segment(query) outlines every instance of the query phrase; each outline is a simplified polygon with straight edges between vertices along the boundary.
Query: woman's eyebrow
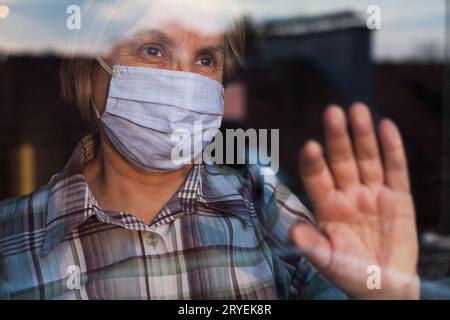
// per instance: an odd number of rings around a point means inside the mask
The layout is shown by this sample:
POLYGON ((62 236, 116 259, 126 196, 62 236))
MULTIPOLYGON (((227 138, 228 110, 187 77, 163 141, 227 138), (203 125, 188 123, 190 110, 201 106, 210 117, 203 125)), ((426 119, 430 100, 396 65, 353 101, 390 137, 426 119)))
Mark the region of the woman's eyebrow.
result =
POLYGON ((211 46, 201 47, 198 51, 200 52, 213 54, 214 53, 224 54, 225 53, 225 49, 223 45, 218 45, 216 46, 211 46))
POLYGON ((159 30, 153 29, 155 30, 150 30, 145 32, 141 34, 139 38, 143 38, 147 39, 150 38, 154 39, 154 41, 170 46, 174 44, 175 41, 171 38, 165 33, 159 30))

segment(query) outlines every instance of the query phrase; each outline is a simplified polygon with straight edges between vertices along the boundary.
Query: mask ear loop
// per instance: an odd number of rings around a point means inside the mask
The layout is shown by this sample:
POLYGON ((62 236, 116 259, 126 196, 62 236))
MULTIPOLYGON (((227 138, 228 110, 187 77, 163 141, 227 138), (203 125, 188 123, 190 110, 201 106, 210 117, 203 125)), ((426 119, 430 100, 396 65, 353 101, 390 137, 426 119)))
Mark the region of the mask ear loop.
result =
MULTIPOLYGON (((113 77, 117 77, 117 73, 115 69, 111 68, 101 56, 97 55, 96 54, 95 58, 102 68, 109 74, 113 77)), ((100 120, 101 116, 97 107, 91 95, 90 99, 93 111, 96 118, 96 120, 100 126, 100 120)))
POLYGON ((113 77, 116 77, 117 75, 117 74, 116 70, 109 66, 106 62, 101 56, 97 55, 95 57, 97 61, 104 70, 113 77))
POLYGON ((91 105, 92 105, 92 109, 96 118, 96 120, 100 120, 101 116, 95 103, 92 97, 90 97, 91 105))

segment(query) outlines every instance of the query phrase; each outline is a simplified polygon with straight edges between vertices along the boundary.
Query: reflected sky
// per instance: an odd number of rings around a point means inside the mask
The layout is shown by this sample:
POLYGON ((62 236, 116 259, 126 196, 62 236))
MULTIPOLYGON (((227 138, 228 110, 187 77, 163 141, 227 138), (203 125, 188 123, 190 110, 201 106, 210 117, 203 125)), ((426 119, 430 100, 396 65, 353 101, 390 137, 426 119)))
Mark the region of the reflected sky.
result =
MULTIPOLYGON (((144 7, 150 4, 152 0, 119 1, 115 0, 92 1, 88 0, 0 0, 0 5, 7 5, 11 12, 5 17, 0 19, 0 50, 12 53, 19 51, 23 53, 64 52, 69 49, 82 52, 93 48, 93 42, 101 48, 105 45, 98 41, 99 37, 106 42, 117 37, 135 24, 144 7), (66 10, 69 5, 79 5, 82 9, 82 28, 78 31, 66 29, 66 21, 68 17, 66 10), (115 11, 117 3, 126 3, 120 10, 120 15, 115 11), (95 39, 87 29, 95 30, 95 39), (101 7, 101 14, 97 9, 101 7)), ((366 10, 369 5, 376 4, 381 8, 383 29, 374 32, 374 56, 378 59, 402 59, 416 56, 418 48, 431 43, 437 50, 444 50, 445 0, 426 1, 420 0, 380 0, 376 1, 364 0, 328 0, 324 1, 308 0, 229 0, 225 2, 232 5, 222 7, 218 10, 229 11, 231 16, 240 11, 259 23, 268 20, 291 17, 315 15, 351 9, 363 17, 367 15, 366 10)), ((206 2, 202 0, 198 0, 197 8, 202 8, 206 2)), ((167 12, 177 12, 173 10, 160 10, 167 12)), ((215 0, 207 0, 209 4, 215 0)), ((185 8, 178 11, 186 12, 185 8)), ((225 3, 223 0, 216 3, 225 3)))

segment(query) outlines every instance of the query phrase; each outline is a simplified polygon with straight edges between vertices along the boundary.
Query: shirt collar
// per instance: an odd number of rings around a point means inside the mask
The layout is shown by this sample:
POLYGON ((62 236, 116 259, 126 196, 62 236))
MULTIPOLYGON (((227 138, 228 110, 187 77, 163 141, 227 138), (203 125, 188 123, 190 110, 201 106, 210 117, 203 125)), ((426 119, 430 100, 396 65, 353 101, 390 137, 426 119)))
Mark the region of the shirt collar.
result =
MULTIPOLYGON (((45 256, 73 230, 82 224, 92 216, 96 216, 101 221, 105 222, 105 215, 99 207, 83 175, 83 165, 94 157, 97 151, 99 139, 97 133, 84 137, 78 145, 63 170, 51 178, 50 182, 51 188, 49 193, 44 240, 40 255, 45 256)), ((250 225, 250 209, 247 203, 239 192, 239 183, 230 181, 223 175, 218 167, 214 165, 194 165, 186 180, 180 189, 177 195, 183 214, 196 214, 199 205, 203 205, 218 213, 233 215, 241 219, 246 225, 250 225)), ((162 219, 160 224, 168 220, 162 219)), ((158 215, 154 220, 158 220, 158 215)))

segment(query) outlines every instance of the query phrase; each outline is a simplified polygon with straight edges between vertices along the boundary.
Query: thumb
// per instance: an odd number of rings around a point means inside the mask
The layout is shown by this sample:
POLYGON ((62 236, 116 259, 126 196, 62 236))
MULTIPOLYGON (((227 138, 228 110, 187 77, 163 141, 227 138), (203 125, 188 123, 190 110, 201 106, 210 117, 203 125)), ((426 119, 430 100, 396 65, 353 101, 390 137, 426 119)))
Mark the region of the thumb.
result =
POLYGON ((314 227, 307 224, 301 223, 291 227, 291 238, 300 250, 303 256, 313 264, 319 272, 324 273, 330 266, 332 253, 330 244, 328 239, 323 235, 314 227))

